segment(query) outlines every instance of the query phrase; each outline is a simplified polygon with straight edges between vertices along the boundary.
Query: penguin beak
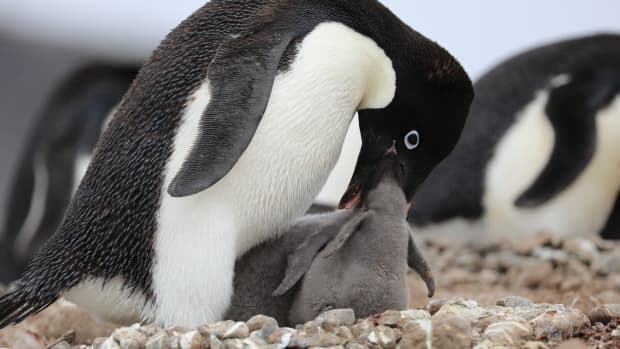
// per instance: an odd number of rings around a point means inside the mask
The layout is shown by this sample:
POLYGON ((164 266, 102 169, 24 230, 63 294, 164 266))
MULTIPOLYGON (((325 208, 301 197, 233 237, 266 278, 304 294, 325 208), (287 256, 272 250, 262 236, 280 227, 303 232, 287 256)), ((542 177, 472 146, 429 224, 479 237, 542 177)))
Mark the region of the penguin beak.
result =
POLYGON ((358 206, 361 200, 361 185, 355 183, 351 183, 343 195, 338 206, 339 209, 350 209, 358 206))

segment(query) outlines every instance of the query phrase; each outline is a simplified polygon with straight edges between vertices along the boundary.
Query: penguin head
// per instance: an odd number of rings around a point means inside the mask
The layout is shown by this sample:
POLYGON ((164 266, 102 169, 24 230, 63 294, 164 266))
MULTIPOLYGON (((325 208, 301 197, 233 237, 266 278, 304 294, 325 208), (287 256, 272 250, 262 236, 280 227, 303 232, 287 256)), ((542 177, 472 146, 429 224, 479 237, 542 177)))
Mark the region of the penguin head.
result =
POLYGON ((403 185, 407 201, 411 202, 417 188, 437 164, 448 155, 455 146, 463 128, 474 95, 471 81, 461 65, 444 49, 429 41, 416 43, 417 49, 412 52, 422 52, 424 56, 409 57, 418 64, 393 59, 397 76, 397 88, 393 101, 384 109, 359 110, 359 122, 362 141, 362 145, 351 181, 339 204, 339 208, 350 208, 359 204, 363 192, 369 189, 370 178, 374 167, 394 140, 399 161, 404 170, 403 185))
POLYGON ((396 141, 393 141, 392 145, 382 156, 375 165, 368 178, 367 189, 362 193, 361 204, 372 209, 385 210, 392 212, 398 212, 402 210, 406 210, 407 205, 403 191, 404 179, 404 168, 398 156, 398 152, 396 148, 396 141))

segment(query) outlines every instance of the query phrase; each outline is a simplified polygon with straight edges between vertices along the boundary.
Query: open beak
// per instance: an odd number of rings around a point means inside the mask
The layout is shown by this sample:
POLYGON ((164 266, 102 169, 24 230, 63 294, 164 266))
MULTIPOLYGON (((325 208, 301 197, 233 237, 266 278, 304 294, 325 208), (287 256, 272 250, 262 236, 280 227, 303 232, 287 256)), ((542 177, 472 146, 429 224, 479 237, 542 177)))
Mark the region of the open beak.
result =
POLYGON ((339 209, 350 209, 356 207, 360 203, 361 199, 361 186, 357 184, 351 184, 347 189, 343 195, 338 206, 339 209))

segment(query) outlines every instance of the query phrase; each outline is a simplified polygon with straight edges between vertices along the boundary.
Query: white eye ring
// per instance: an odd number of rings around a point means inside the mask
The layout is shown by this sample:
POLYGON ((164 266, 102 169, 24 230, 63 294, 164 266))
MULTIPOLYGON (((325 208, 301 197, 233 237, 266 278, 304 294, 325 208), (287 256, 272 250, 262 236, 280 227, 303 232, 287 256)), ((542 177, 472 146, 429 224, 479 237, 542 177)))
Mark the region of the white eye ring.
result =
POLYGON ((408 150, 412 150, 418 147, 420 143, 420 136, 418 131, 417 130, 413 130, 411 131, 405 135, 404 139, 404 143, 406 147, 408 150), (411 142, 410 137, 415 135, 415 142, 411 142))

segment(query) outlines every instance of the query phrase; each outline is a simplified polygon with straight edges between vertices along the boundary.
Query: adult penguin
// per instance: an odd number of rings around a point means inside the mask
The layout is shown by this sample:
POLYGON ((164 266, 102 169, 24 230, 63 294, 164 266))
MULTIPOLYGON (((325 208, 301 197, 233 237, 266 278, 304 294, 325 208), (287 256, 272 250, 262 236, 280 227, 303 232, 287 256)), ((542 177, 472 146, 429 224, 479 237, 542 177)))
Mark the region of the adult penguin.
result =
POLYGON ((33 260, 13 291, 0 298, 0 326, 22 320, 63 296, 108 319, 120 322, 148 319, 164 325, 194 326, 221 318, 231 300, 234 260, 256 244, 281 233, 293 219, 308 209, 337 160, 347 128, 355 112, 359 110, 363 146, 352 183, 343 205, 351 205, 363 192, 371 157, 382 155, 394 139, 404 167, 408 200, 429 169, 451 150, 464 123, 473 94, 470 80, 458 62, 446 51, 404 24, 376 0, 214 0, 203 6, 170 33, 143 66, 99 142, 91 162, 60 227, 33 260))
POLYGON ((28 261, 59 226, 71 198, 85 170, 96 142, 100 135, 110 111, 120 100, 128 88, 137 72, 137 68, 93 63, 79 67, 65 78, 55 89, 39 115, 30 134, 27 139, 13 178, 10 194, 7 198, 7 208, 0 241, 0 282, 8 283, 18 278, 25 268, 28 261))
POLYGON ((557 236, 600 233, 605 237, 620 237, 620 210, 616 200, 620 184, 620 35, 602 34, 564 41, 533 49, 501 63, 481 78, 475 85, 476 96, 461 137, 453 152, 432 172, 417 193, 411 219, 416 230, 431 233, 444 232, 477 239, 482 235, 504 234, 519 239, 524 235, 545 231, 557 236))

